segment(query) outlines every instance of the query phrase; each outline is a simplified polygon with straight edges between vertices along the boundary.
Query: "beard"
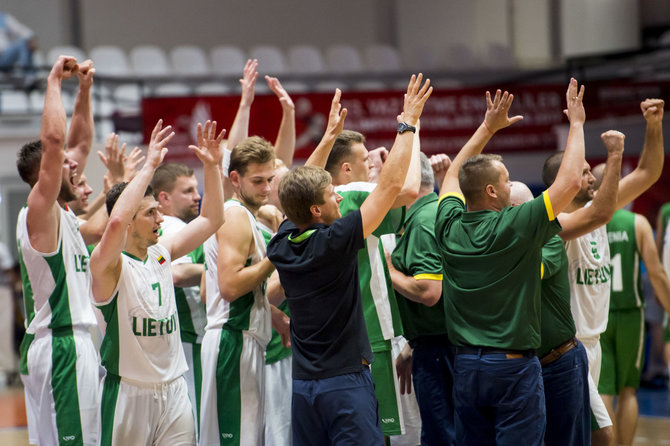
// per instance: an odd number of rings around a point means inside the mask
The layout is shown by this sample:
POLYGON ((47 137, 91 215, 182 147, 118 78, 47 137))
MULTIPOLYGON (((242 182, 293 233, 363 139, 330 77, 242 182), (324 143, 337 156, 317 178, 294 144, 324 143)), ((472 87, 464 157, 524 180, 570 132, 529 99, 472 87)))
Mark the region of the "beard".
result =
POLYGON ((269 197, 259 200, 255 199, 252 195, 248 195, 244 193, 244 192, 241 188, 237 193, 242 203, 249 209, 254 211, 254 212, 269 201, 269 197))
POLYGON ((70 183, 65 179, 63 179, 60 190, 59 194, 58 199, 64 202, 70 202, 78 199, 78 198, 70 183))

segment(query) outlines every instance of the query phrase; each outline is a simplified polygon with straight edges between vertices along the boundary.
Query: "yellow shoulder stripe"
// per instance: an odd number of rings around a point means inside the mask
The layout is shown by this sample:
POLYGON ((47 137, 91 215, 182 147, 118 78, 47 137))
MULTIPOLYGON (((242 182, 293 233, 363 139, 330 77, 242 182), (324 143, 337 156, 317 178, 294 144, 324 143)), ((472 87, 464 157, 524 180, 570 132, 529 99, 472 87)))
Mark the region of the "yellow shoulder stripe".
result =
POLYGON ((541 279, 543 279, 544 273, 544 266, 542 262, 541 264, 541 279))
POLYGON ((451 196, 458 198, 465 204, 465 199, 463 195, 459 193, 455 192, 448 192, 439 197, 439 202, 440 202, 444 199, 451 196))
POLYGON ((542 193, 546 209, 549 221, 553 221, 555 218, 552 205, 547 191, 546 190, 542 193))
POLYGON ((419 274, 414 276, 415 281, 416 280, 431 280, 442 281, 444 275, 440 274, 419 274))

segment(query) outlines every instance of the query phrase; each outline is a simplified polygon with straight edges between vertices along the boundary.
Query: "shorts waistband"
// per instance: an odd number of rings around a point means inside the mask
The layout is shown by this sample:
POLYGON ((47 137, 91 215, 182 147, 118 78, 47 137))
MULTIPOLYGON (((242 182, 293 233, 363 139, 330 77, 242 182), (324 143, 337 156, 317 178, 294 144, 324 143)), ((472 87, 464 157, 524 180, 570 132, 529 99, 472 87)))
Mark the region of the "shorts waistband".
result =
POLYGON ((536 356, 536 352, 534 349, 522 350, 503 349, 499 348, 489 347, 462 346, 455 346, 454 349, 456 355, 464 354, 481 356, 495 354, 505 354, 507 359, 513 359, 525 357, 531 358, 536 356))
POLYGON ((139 387, 150 389, 160 389, 171 386, 179 380, 184 378, 180 376, 171 380, 163 382, 146 382, 140 381, 109 373, 107 375, 111 376, 121 381, 134 386, 139 387))
POLYGON ((70 336, 75 334, 80 335, 90 336, 89 328, 85 327, 80 327, 63 327, 52 329, 41 329, 37 331, 34 335, 34 339, 39 339, 45 337, 45 336, 60 337, 70 336))

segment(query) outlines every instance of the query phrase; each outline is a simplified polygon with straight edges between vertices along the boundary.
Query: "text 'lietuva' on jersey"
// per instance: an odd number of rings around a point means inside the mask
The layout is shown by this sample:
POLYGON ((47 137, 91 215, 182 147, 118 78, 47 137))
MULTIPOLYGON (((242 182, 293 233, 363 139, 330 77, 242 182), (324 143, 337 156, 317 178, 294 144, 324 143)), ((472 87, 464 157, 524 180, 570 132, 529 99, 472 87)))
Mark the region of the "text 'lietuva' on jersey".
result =
POLYGON ((124 252, 122 256, 122 269, 118 284, 110 299, 97 305, 102 313, 107 325, 101 348, 102 364, 109 373, 137 381, 153 383, 169 382, 184 374, 188 368, 186 362, 179 332, 179 324, 171 271, 171 260, 167 249, 159 244, 148 247, 146 259, 139 259, 124 252))

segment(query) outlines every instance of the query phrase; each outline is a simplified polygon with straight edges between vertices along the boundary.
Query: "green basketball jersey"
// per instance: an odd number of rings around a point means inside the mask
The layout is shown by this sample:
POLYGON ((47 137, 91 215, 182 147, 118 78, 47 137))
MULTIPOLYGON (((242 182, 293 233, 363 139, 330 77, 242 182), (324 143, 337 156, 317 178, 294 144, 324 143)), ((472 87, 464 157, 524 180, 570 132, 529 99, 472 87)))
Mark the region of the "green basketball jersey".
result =
MULTIPOLYGON (((443 277, 441 258, 435 248, 437 244, 434 233, 435 221, 437 211, 438 197, 434 192, 418 199, 409 209, 405 223, 405 228, 402 236, 398 238, 397 244, 392 256, 393 265, 401 272, 418 280, 436 280, 441 282, 443 277)), ((406 339, 413 340, 420 336, 446 334, 446 317, 442 299, 431 307, 410 300, 399 294, 398 303, 406 339)))
POLYGON ((606 226, 610 250, 612 269, 612 275, 610 299, 610 311, 617 310, 638 308, 644 306, 640 274, 640 258, 635 233, 635 213, 622 209, 615 212, 611 220, 606 226))
MULTIPOLYGON (((401 228, 404 218, 404 207, 391 210, 378 227, 366 240, 366 246, 358 252, 358 266, 363 310, 370 342, 374 350, 376 344, 380 344, 402 334, 402 326, 395 294, 386 263, 384 250, 379 237, 385 234, 396 234, 401 228)), ((336 186, 335 191, 343 197, 339 205, 342 217, 355 210, 359 209, 376 185, 372 183, 362 182, 353 182, 346 185, 336 186)))

